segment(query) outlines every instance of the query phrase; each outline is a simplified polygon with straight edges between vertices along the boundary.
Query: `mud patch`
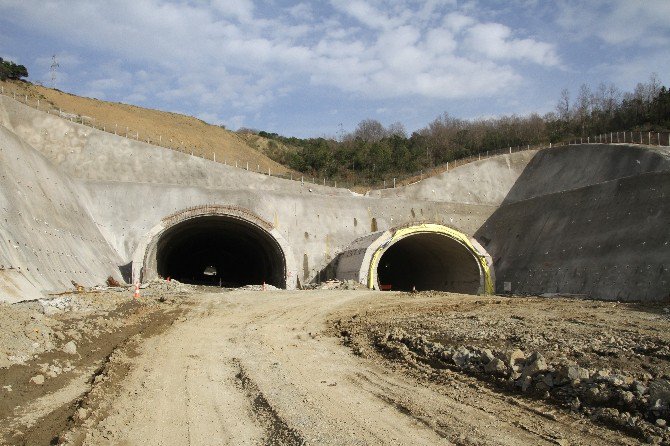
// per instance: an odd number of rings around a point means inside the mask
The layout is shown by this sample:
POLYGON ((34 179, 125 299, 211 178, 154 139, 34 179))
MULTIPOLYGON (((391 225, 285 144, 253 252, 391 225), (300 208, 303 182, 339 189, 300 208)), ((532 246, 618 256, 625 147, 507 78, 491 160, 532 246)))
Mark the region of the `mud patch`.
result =
MULTIPOLYGON (((1 389, 0 410, 0 430, 4 443, 21 445, 60 444, 63 440, 62 434, 72 429, 79 420, 77 410, 89 405, 89 395, 96 386, 105 380, 111 358, 115 357, 120 350, 133 354, 132 339, 152 336, 159 333, 169 326, 181 312, 179 303, 158 304, 153 300, 134 300, 110 295, 104 305, 105 311, 56 315, 59 338, 53 337, 55 344, 51 350, 35 355, 29 361, 0 369, 0 380, 5 388, 1 389), (62 347, 71 340, 76 346, 76 353, 66 353, 62 347), (37 375, 46 377, 42 385, 31 383, 31 378, 37 375)), ((121 380, 127 371, 117 374, 121 380)), ((93 299, 105 298, 97 295, 93 299)))

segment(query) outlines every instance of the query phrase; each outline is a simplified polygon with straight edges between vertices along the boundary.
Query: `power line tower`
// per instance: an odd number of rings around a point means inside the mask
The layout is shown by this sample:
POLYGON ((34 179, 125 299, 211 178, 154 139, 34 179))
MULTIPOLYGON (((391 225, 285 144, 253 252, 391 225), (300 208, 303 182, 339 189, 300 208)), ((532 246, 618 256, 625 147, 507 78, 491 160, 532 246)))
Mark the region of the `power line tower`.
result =
POLYGON ((55 53, 52 57, 52 63, 50 67, 51 79, 51 84, 52 88, 55 88, 56 82, 56 71, 58 67, 59 69, 59 64, 56 59, 55 53))

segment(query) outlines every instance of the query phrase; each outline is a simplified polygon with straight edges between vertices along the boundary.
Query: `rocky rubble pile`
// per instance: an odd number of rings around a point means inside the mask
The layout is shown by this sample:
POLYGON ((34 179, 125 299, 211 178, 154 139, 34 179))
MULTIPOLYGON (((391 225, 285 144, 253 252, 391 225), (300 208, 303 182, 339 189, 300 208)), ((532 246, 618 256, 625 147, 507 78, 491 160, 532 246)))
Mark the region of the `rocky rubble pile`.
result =
POLYGON ((670 429, 666 426, 670 418, 670 382, 664 377, 654 377, 648 373, 632 376, 607 369, 587 369, 564 357, 549 361, 540 351, 526 352, 519 349, 496 350, 465 345, 455 346, 445 346, 437 342, 432 342, 422 335, 412 336, 399 328, 376 334, 374 345, 382 352, 414 364, 421 363, 467 373, 490 381, 511 391, 521 392, 552 402, 637 435, 653 443, 670 443, 670 429))
POLYGON ((253 291, 272 291, 280 289, 270 284, 260 285, 262 284, 255 284, 253 285, 246 285, 239 288, 240 290, 253 291))
MULTIPOLYGON (((160 278, 156 278, 141 285, 139 289, 143 290, 147 289, 153 292, 185 293, 190 291, 191 287, 178 281, 173 279, 169 280, 162 279, 160 278)), ((127 289, 132 290, 133 288, 132 286, 127 289)))
POLYGON ((342 281, 333 279, 320 283, 306 284, 302 286, 303 289, 338 290, 351 290, 366 289, 365 285, 362 284, 354 280, 348 280, 342 281))

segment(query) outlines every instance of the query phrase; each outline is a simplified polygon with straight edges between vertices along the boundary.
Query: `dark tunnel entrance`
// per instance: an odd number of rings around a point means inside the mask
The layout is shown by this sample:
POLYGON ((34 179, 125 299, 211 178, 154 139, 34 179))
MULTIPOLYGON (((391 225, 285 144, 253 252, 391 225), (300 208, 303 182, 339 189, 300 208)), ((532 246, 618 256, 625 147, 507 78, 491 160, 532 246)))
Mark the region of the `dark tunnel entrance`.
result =
POLYGON ((411 291, 415 286, 417 291, 430 290, 455 292, 469 294, 477 294, 480 288, 480 270, 478 262, 474 255, 466 246, 447 236, 437 233, 417 233, 401 239, 389 247, 382 255, 377 266, 378 285, 381 290, 388 289, 402 291, 411 291))
POLYGON ((284 254, 278 243, 268 232, 254 224, 235 217, 225 216, 203 216, 186 220, 168 229, 161 237, 157 244, 157 269, 158 275, 165 278, 170 277, 184 283, 237 287, 252 284, 270 284, 280 288, 286 288, 286 267, 284 254))

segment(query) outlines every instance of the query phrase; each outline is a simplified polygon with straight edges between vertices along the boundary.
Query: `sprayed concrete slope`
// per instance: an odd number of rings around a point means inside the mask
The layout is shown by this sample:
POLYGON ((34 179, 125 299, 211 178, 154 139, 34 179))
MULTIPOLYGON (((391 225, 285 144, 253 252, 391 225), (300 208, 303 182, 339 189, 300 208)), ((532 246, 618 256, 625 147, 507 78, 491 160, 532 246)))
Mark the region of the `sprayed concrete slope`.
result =
POLYGON ((497 279, 496 290, 508 290, 515 293, 561 293, 621 300, 661 300, 670 297, 670 152, 667 148, 645 148, 620 145, 583 145, 563 147, 539 152, 527 166, 501 206, 475 234, 492 257, 497 279))
MULTIPOLYGON (((651 235, 663 233, 668 220, 668 205, 660 202, 667 179, 667 155, 643 149, 601 146, 533 151, 504 155, 468 164, 432 178, 401 188, 372 191, 364 196, 345 190, 286 180, 250 172, 91 129, 24 106, 8 98, 0 97, 0 123, 3 128, 3 150, 18 159, 38 158, 58 176, 60 182, 48 182, 48 193, 70 193, 68 203, 80 211, 83 228, 69 231, 76 235, 87 230, 87 248, 70 246, 81 251, 87 268, 68 267, 56 275, 37 280, 34 268, 21 273, 36 291, 67 288, 70 279, 82 283, 119 273, 119 266, 129 282, 132 270, 146 278, 157 272, 142 271, 141 260, 154 248, 162 233, 169 230, 169 216, 201 209, 231 209, 233 213, 246 212, 273 229, 286 249, 288 284, 304 283, 336 275, 339 254, 354 246, 357 239, 407 225, 429 223, 447 226, 467 235, 490 253, 495 271, 496 291, 502 292, 505 282, 512 282, 512 292, 585 292, 609 299, 660 298, 659 290, 667 284, 668 246, 660 244, 651 258, 633 243, 648 247, 659 241, 651 235), (581 216, 597 212, 596 199, 608 204, 608 212, 637 213, 632 203, 652 203, 656 217, 645 220, 649 228, 639 232, 629 249, 611 263, 624 266, 635 262, 637 268, 653 263, 660 286, 646 286, 644 293, 633 293, 631 288, 601 287, 601 276, 579 276, 571 261, 600 266, 598 251, 579 257, 558 257, 549 264, 543 259, 545 245, 562 246, 570 234, 562 232, 547 233, 542 222, 557 215, 581 216), (545 279, 521 282, 520 273, 542 267, 545 279), (648 180, 662 188, 644 195, 637 189, 648 186, 648 180), (630 193, 623 195, 611 183, 629 185, 630 193), (622 153, 641 163, 621 162, 622 153), (87 270, 98 262, 102 274, 87 270), (589 156, 589 163, 575 155, 589 156), (553 286, 559 274, 563 281, 553 286)), ((59 209, 42 209, 43 199, 25 196, 9 198, 13 205, 26 207, 33 217, 38 212, 50 213, 53 218, 72 220, 59 209)), ((35 226, 21 225, 0 221, 2 239, 20 236, 27 240, 35 226)), ((595 225, 570 240, 597 241, 595 225)), ((3 194, 15 188, 17 179, 6 178, 1 185, 3 194)), ((619 220, 617 230, 623 234, 631 230, 631 221, 619 220)), ((51 239, 39 241, 41 247, 55 253, 51 239)), ((0 244, 0 257, 9 258, 9 248, 0 244)))
POLYGON ((75 280, 82 285, 89 286, 104 283, 108 276, 121 280, 118 267, 121 263, 121 259, 101 235, 88 212, 79 201, 79 188, 40 154, 4 127, 0 126, 0 208, 2 215, 0 245, 0 295, 4 301, 40 297, 38 290, 60 290, 72 287, 71 280, 75 280))

